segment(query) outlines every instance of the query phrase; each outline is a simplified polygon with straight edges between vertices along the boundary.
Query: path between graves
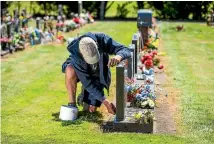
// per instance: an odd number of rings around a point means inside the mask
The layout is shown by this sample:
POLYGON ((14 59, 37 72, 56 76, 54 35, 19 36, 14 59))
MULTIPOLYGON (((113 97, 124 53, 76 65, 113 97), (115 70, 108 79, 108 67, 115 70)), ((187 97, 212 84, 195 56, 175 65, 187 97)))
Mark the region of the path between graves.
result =
MULTIPOLYGON (((178 126, 180 122, 179 103, 179 91, 174 87, 173 78, 166 74, 171 70, 168 69, 172 68, 170 66, 169 56, 165 55, 167 56, 163 56, 160 58, 163 63, 165 67, 164 72, 161 72, 157 69, 154 70, 158 72, 155 75, 155 83, 156 87, 155 89, 155 93, 157 96, 156 104, 157 106, 155 110, 155 115, 156 119, 154 123, 154 133, 159 134, 173 134, 180 133, 180 129, 178 126)), ((164 43, 161 41, 160 45, 159 50, 164 52, 164 43)))

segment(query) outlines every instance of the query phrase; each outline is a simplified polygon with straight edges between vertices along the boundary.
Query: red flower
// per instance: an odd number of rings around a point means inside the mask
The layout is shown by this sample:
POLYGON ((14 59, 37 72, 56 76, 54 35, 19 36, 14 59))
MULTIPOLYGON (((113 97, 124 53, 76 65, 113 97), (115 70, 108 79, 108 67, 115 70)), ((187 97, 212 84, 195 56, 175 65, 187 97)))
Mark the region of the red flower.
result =
POLYGON ((144 63, 146 67, 152 67, 153 65, 153 64, 152 60, 149 59, 144 62, 144 63))
POLYGON ((157 55, 157 52, 156 51, 152 51, 153 56, 154 55, 157 55))
POLYGON ((146 60, 148 59, 152 60, 152 56, 149 54, 147 54, 144 56, 146 60))
POLYGON ((163 65, 159 65, 158 67, 159 69, 163 69, 165 67, 163 65))

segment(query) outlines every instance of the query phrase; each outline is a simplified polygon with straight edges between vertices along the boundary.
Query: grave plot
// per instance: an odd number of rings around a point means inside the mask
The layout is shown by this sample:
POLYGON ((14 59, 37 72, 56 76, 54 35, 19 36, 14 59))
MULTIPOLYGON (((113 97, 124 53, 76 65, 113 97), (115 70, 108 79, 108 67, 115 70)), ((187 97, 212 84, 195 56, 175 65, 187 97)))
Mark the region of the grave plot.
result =
POLYGON ((32 18, 30 17, 32 16, 27 16, 27 12, 26 9, 23 9, 21 13, 21 16, 19 17, 17 8, 13 12, 13 16, 9 14, 7 10, 3 10, 2 20, 3 18, 3 20, 1 28, 1 56, 2 56, 15 52, 13 51, 23 50, 27 47, 28 43, 27 42, 27 37, 26 30, 25 30, 28 25, 28 19, 32 18), (22 27, 20 29, 20 22, 22 27))
POLYGON ((102 127, 103 131, 106 132, 135 132, 152 133, 153 131, 154 105, 155 107, 154 98, 155 100, 154 91, 154 87, 151 81, 149 82, 148 83, 148 79, 152 79, 155 77, 152 75, 145 75, 144 79, 139 80, 135 80, 138 74, 134 74, 134 63, 133 58, 134 60, 133 53, 132 52, 132 56, 128 61, 128 66, 123 63, 122 63, 116 67, 116 105, 117 109, 116 110, 116 116, 112 122, 106 122, 102 127))
MULTIPOLYGON (((125 67, 123 65, 119 65, 116 69, 116 87, 117 91, 116 96, 116 105, 117 107, 116 116, 113 123, 113 131, 124 132, 140 132, 151 133, 153 130, 153 114, 154 102, 153 104, 153 108, 148 109, 147 96, 141 97, 139 93, 138 97, 134 97, 130 98, 131 97, 130 92, 129 94, 131 88, 133 92, 134 91, 137 91, 141 89, 143 93, 145 87, 139 82, 140 83, 134 82, 130 82, 130 78, 127 78, 125 67), (145 106, 140 104, 144 101, 145 106), (131 84, 135 84, 132 88, 131 84), (145 104, 146 101, 147 104, 145 104), (125 69, 125 74, 124 72, 125 69)), ((127 69, 128 71, 131 69, 127 69)))
POLYGON ((10 15, 6 15, 7 10, 1 10, 3 11, 3 15, 5 18, 6 16, 5 21, 6 22, 2 23, 1 28, 1 40, 0 38, 1 46, 1 56, 8 55, 6 54, 13 53, 15 49, 12 46, 12 42, 11 38, 12 39, 13 23, 11 20, 12 18, 10 15))
POLYGON ((155 93, 154 74, 153 65, 157 66, 161 69, 164 67, 160 65, 160 60, 156 58, 158 45, 159 42, 157 34, 151 29, 152 25, 152 12, 145 10, 140 10, 138 13, 138 33, 134 34, 132 38, 132 43, 129 47, 132 54, 131 58, 128 59, 126 63, 124 62, 116 67, 116 106, 117 108, 115 117, 112 121, 106 122, 102 125, 102 130, 105 132, 130 132, 149 133, 153 133, 153 124, 155 105, 155 100, 156 98, 155 93))

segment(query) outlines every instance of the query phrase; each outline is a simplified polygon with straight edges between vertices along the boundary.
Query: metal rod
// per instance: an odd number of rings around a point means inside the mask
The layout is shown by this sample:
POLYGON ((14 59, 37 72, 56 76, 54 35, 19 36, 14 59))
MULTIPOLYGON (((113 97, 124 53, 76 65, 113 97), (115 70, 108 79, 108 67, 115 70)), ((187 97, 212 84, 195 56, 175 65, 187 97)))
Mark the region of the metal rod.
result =
POLYGON ((131 58, 128 59, 128 77, 130 78, 134 77, 134 59, 135 61, 134 56, 134 51, 135 53, 134 49, 135 51, 135 46, 132 44, 129 45, 129 49, 131 52, 131 58))
POLYGON ((132 77, 133 70, 131 69, 133 68, 132 65, 133 61, 132 63, 133 59, 132 60, 133 55, 133 52, 131 52, 131 56, 132 57, 128 58, 128 69, 127 67, 128 71, 128 78, 131 79, 132 77))
POLYGON ((136 75, 137 71, 137 54, 138 56, 137 49, 138 35, 136 34, 134 34, 132 38, 132 44, 136 45, 135 46, 135 48, 134 52, 135 50, 134 55, 134 59, 135 61, 134 62, 135 64, 134 69, 135 67, 134 72, 136 75))
POLYGON ((132 43, 133 47, 133 76, 134 78, 135 70, 135 62, 136 64, 135 59, 136 59, 135 56, 135 45, 133 44, 132 43))

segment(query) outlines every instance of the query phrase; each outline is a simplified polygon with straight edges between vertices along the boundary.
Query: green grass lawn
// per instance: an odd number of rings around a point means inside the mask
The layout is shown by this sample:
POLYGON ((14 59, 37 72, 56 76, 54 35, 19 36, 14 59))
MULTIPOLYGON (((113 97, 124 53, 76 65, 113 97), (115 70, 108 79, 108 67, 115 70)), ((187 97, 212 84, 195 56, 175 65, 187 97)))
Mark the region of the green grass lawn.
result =
MULTIPOLYGON (((99 131, 99 123, 101 119, 98 115, 90 115, 82 116, 74 123, 65 123, 58 121, 58 115, 61 104, 67 104, 67 97, 66 90, 64 86, 64 74, 61 73, 61 65, 69 55, 65 45, 42 45, 20 52, 16 53, 2 63, 2 82, 1 86, 2 90, 2 105, 1 109, 2 119, 2 143, 76 143, 80 144, 95 143, 99 144, 104 143, 123 143, 132 144, 145 143, 178 143, 213 143, 214 127, 214 71, 214 43, 213 41, 214 29, 198 24, 185 24, 186 31, 177 33, 172 28, 176 24, 163 23, 161 26, 161 32, 164 44, 164 49, 170 59, 169 67, 167 73, 168 77, 175 77, 176 79, 173 84, 181 91, 182 119, 182 123, 184 130, 182 134, 172 135, 141 134, 127 133, 106 133, 104 134, 99 131)), ((94 24, 81 28, 80 33, 91 31, 98 32, 103 32, 108 34, 121 43, 127 45, 131 43, 132 34, 137 31, 136 22, 98 22, 94 24)), ((113 76, 110 99, 114 97, 115 91, 114 87, 115 81, 115 68, 112 69, 113 76)), ((76 36, 77 31, 65 35, 68 36, 76 36)))
POLYGON ((170 62, 170 70, 167 74, 175 79, 175 86, 181 90, 181 99, 182 117, 184 129, 185 130, 183 134, 187 137, 194 139, 200 143, 214 143, 214 78, 214 28, 201 24, 197 23, 184 23, 185 31, 183 32, 179 32, 173 31, 177 24, 175 23, 164 23, 161 28, 161 32, 164 44, 164 48, 168 55, 170 62))

